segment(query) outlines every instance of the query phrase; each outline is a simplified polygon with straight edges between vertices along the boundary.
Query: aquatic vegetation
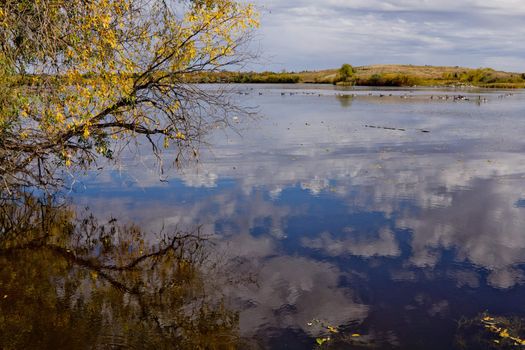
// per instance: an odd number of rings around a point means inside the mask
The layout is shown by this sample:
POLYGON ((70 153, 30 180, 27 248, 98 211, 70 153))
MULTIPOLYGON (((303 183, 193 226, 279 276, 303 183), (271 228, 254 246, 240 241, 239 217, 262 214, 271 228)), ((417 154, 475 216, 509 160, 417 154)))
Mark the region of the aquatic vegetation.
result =
POLYGON ((336 327, 329 324, 321 320, 315 319, 308 323, 308 327, 316 328, 316 332, 320 334, 315 338, 316 346, 321 349, 329 348, 333 345, 348 344, 352 344, 356 345, 358 343, 362 345, 366 344, 366 340, 362 340, 362 334, 355 332, 351 332, 347 329, 343 332, 336 327))
POLYGON ((456 338, 456 343, 459 348, 465 348, 482 347, 488 349, 503 349, 520 348, 525 346, 525 324, 522 319, 514 317, 498 316, 485 312, 472 319, 464 319, 459 322, 458 331, 456 338))
POLYGON ((503 317, 495 317, 487 315, 481 318, 481 322, 488 331, 494 334, 500 338, 493 341, 497 344, 504 342, 508 342, 516 346, 520 346, 525 345, 525 339, 520 338, 515 332, 519 332, 521 330, 516 328, 522 325, 513 324, 513 321, 503 317))

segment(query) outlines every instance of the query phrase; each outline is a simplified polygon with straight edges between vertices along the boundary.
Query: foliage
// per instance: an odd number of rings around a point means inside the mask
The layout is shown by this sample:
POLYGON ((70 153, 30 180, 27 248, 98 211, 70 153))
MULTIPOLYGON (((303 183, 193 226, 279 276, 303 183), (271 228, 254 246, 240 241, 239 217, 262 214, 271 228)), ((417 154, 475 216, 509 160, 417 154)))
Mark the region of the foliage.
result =
POLYGON ((311 331, 319 335, 315 338, 315 345, 314 349, 333 349, 346 348, 350 345, 352 348, 369 347, 368 339, 363 339, 361 334, 349 329, 342 330, 342 329, 333 326, 321 320, 315 319, 307 323, 309 327, 312 327, 311 331))
POLYGON ((259 73, 255 72, 233 72, 223 71, 221 72, 206 72, 193 74, 186 77, 186 81, 194 83, 258 83, 262 84, 269 83, 299 83, 299 76, 294 73, 285 73, 263 72, 259 73))
POLYGON ((201 83, 304 83, 327 84, 372 86, 457 86, 472 85, 491 88, 520 88, 525 87, 525 80, 523 74, 501 72, 490 69, 477 70, 468 68, 448 67, 387 65, 352 67, 352 73, 344 82, 341 78, 340 69, 317 71, 285 72, 236 72, 232 71, 202 72, 185 75, 186 82, 201 83), (488 73, 489 77, 483 76, 488 73))
POLYGON ((352 77, 355 72, 353 68, 350 64, 343 64, 339 70, 338 72, 338 76, 334 81, 334 83, 343 82, 341 83, 352 82, 354 81, 350 81, 352 77))
POLYGON ((241 73, 234 77, 232 82, 239 83, 298 83, 300 78, 296 75, 288 73, 276 73, 266 72, 261 74, 247 73, 241 73))
POLYGON ((525 88, 525 74, 502 72, 486 68, 482 69, 476 69, 452 67, 417 66, 409 65, 376 65, 370 66, 352 67, 352 73, 344 82, 340 73, 341 69, 336 69, 317 71, 306 71, 290 73, 274 73, 270 72, 256 73, 246 73, 224 72, 206 74, 205 78, 197 81, 202 82, 248 82, 309 83, 372 86, 463 86, 470 85, 491 88, 525 88), (272 82, 274 76, 278 76, 284 78, 272 82), (287 80, 285 74, 290 74, 293 79, 287 80), (243 79, 233 79, 238 76, 243 79))
POLYGON ((454 79, 459 80, 463 82, 476 83, 493 83, 497 81, 497 77, 495 75, 495 71, 486 67, 485 69, 478 69, 444 74, 444 79, 454 79))
POLYGON ((506 88, 519 87, 525 85, 525 80, 523 76, 518 74, 503 74, 492 69, 488 68, 478 68, 480 69, 462 70, 443 74, 443 78, 448 81, 455 82, 462 84, 474 85, 483 87, 506 88))
POLYGON ((501 343, 502 341, 506 341, 513 345, 518 346, 525 345, 525 340, 516 335, 511 334, 510 332, 519 331, 510 327, 515 328, 510 321, 504 318, 496 318, 489 315, 485 315, 485 316, 481 318, 481 322, 486 329, 500 338, 493 341, 497 344, 501 343))
POLYGON ((257 26, 257 16, 252 5, 231 0, 168 1, 162 0, 4 0, 0 6, 0 142, 0 178, 4 184, 42 181, 43 175, 52 173, 57 165, 86 167, 100 155, 111 158, 119 145, 127 144, 135 135, 143 135, 151 144, 156 154, 173 144, 180 150, 190 150, 189 155, 196 155, 196 147, 207 127, 219 120, 227 120, 228 112, 235 108, 225 97, 224 91, 210 91, 186 84, 184 75, 205 71, 214 71, 245 61, 248 57, 242 48, 250 37, 251 30, 257 26))
POLYGON ((368 78, 358 78, 357 82, 358 85, 371 86, 410 86, 419 85, 421 80, 414 76, 402 74, 374 74, 368 78))
POLYGON ((353 67, 349 64, 343 64, 341 68, 339 69, 339 73, 342 79, 346 80, 347 79, 354 73, 355 73, 353 67))
POLYGON ((338 70, 336 75, 332 82, 335 86, 337 84, 346 85, 348 84, 353 85, 355 82, 355 78, 354 80, 353 76, 355 72, 353 68, 350 64, 343 64, 339 70, 338 70))
POLYGON ((521 348, 525 343, 525 329, 523 319, 518 318, 492 315, 487 312, 485 312, 473 318, 459 320, 458 329, 455 341, 458 348, 463 349, 479 348, 488 349, 510 349, 521 348))

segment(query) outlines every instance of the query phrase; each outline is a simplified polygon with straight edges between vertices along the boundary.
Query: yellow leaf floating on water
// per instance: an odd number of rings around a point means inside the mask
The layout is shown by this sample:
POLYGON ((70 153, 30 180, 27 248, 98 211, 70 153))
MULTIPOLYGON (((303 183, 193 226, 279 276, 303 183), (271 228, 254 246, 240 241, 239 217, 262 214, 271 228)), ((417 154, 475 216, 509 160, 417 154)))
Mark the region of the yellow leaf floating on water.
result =
POLYGON ((355 333, 351 335, 353 336, 351 337, 360 337, 361 335, 357 333, 355 333))
MULTIPOLYGON (((481 318, 481 322, 486 329, 491 332, 498 335, 501 338, 493 340, 493 343, 500 344, 501 340, 506 339, 513 341, 514 346, 525 345, 525 340, 520 338, 517 336, 512 336, 508 328, 499 327, 498 321, 494 317, 486 316, 481 318)), ((500 322, 503 323, 503 321, 500 322)))
POLYGON ((326 342, 330 340, 330 338, 317 338, 316 341, 318 345, 322 345, 326 342))
POLYGON ((327 328, 330 332, 334 333, 338 333, 338 331, 335 327, 331 326, 328 326, 327 328))

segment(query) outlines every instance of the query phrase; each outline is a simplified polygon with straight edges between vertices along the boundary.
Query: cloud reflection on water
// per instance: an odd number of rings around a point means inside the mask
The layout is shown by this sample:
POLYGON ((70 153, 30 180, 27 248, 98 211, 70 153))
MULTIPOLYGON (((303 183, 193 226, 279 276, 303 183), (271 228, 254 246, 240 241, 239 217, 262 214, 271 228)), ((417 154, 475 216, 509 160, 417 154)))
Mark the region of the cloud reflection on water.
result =
MULTIPOLYGON (((377 104, 356 97, 350 106, 340 106, 334 98, 310 96, 283 102, 277 94, 259 101, 264 118, 247 127, 242 136, 217 134, 211 154, 204 153, 198 166, 185 170, 168 184, 159 184, 157 175, 131 165, 125 169, 124 179, 135 179, 135 185, 126 189, 118 186, 119 178, 104 172, 95 180, 100 190, 112 193, 110 199, 88 191, 77 199, 102 215, 114 214, 140 223, 145 227, 204 225, 204 231, 216 234, 219 250, 230 256, 242 259, 257 273, 258 288, 231 291, 239 303, 248 305, 241 315, 241 326, 246 334, 263 329, 293 328, 308 333, 307 323, 313 318, 322 318, 336 325, 367 318, 369 306, 357 297, 354 289, 339 283, 350 276, 353 266, 340 265, 337 259, 360 259, 370 270, 379 264, 387 266, 391 283, 415 283, 424 277, 429 280, 441 275, 452 281, 457 288, 479 288, 486 285, 502 290, 522 284, 525 278, 520 265, 525 262, 524 208, 515 204, 525 197, 525 145, 518 127, 525 100, 521 94, 507 106, 493 96, 488 105, 394 101, 377 104), (406 128, 406 132, 364 128, 365 123, 406 128), (291 231, 297 221, 304 221, 303 234, 291 231), (421 128, 431 130, 428 134, 420 133, 421 128), (138 183, 145 191, 137 190, 138 183)), ((446 315, 451 305, 438 298, 427 305, 432 316, 446 315)))

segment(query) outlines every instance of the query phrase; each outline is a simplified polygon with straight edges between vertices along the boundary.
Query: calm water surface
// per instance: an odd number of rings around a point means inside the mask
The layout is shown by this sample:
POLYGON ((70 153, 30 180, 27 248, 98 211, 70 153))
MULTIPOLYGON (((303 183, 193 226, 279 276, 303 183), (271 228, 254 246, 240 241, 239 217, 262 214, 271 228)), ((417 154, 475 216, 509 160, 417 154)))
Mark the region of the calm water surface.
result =
MULTIPOLYGON (((210 147, 202 150, 199 163, 160 178, 147 151, 139 158, 126 158, 120 165, 80 179, 71 195, 78 208, 86 206, 99 219, 117 218, 122 223, 134 223, 145 232, 199 229, 213 241, 209 254, 220 267, 207 278, 218 278, 212 288, 226 308, 236 315, 234 331, 240 349, 387 348, 419 349, 486 348, 499 346, 493 340, 505 340, 485 330, 479 319, 489 314, 501 322, 525 316, 525 198, 525 92, 445 90, 337 90, 327 86, 242 85, 237 98, 242 105, 258 107, 259 117, 254 119, 232 118, 236 131, 216 129, 210 137, 210 147), (466 95, 466 99, 453 99, 454 95, 466 95)), ((104 348, 125 348, 126 341, 115 332, 104 348)))

